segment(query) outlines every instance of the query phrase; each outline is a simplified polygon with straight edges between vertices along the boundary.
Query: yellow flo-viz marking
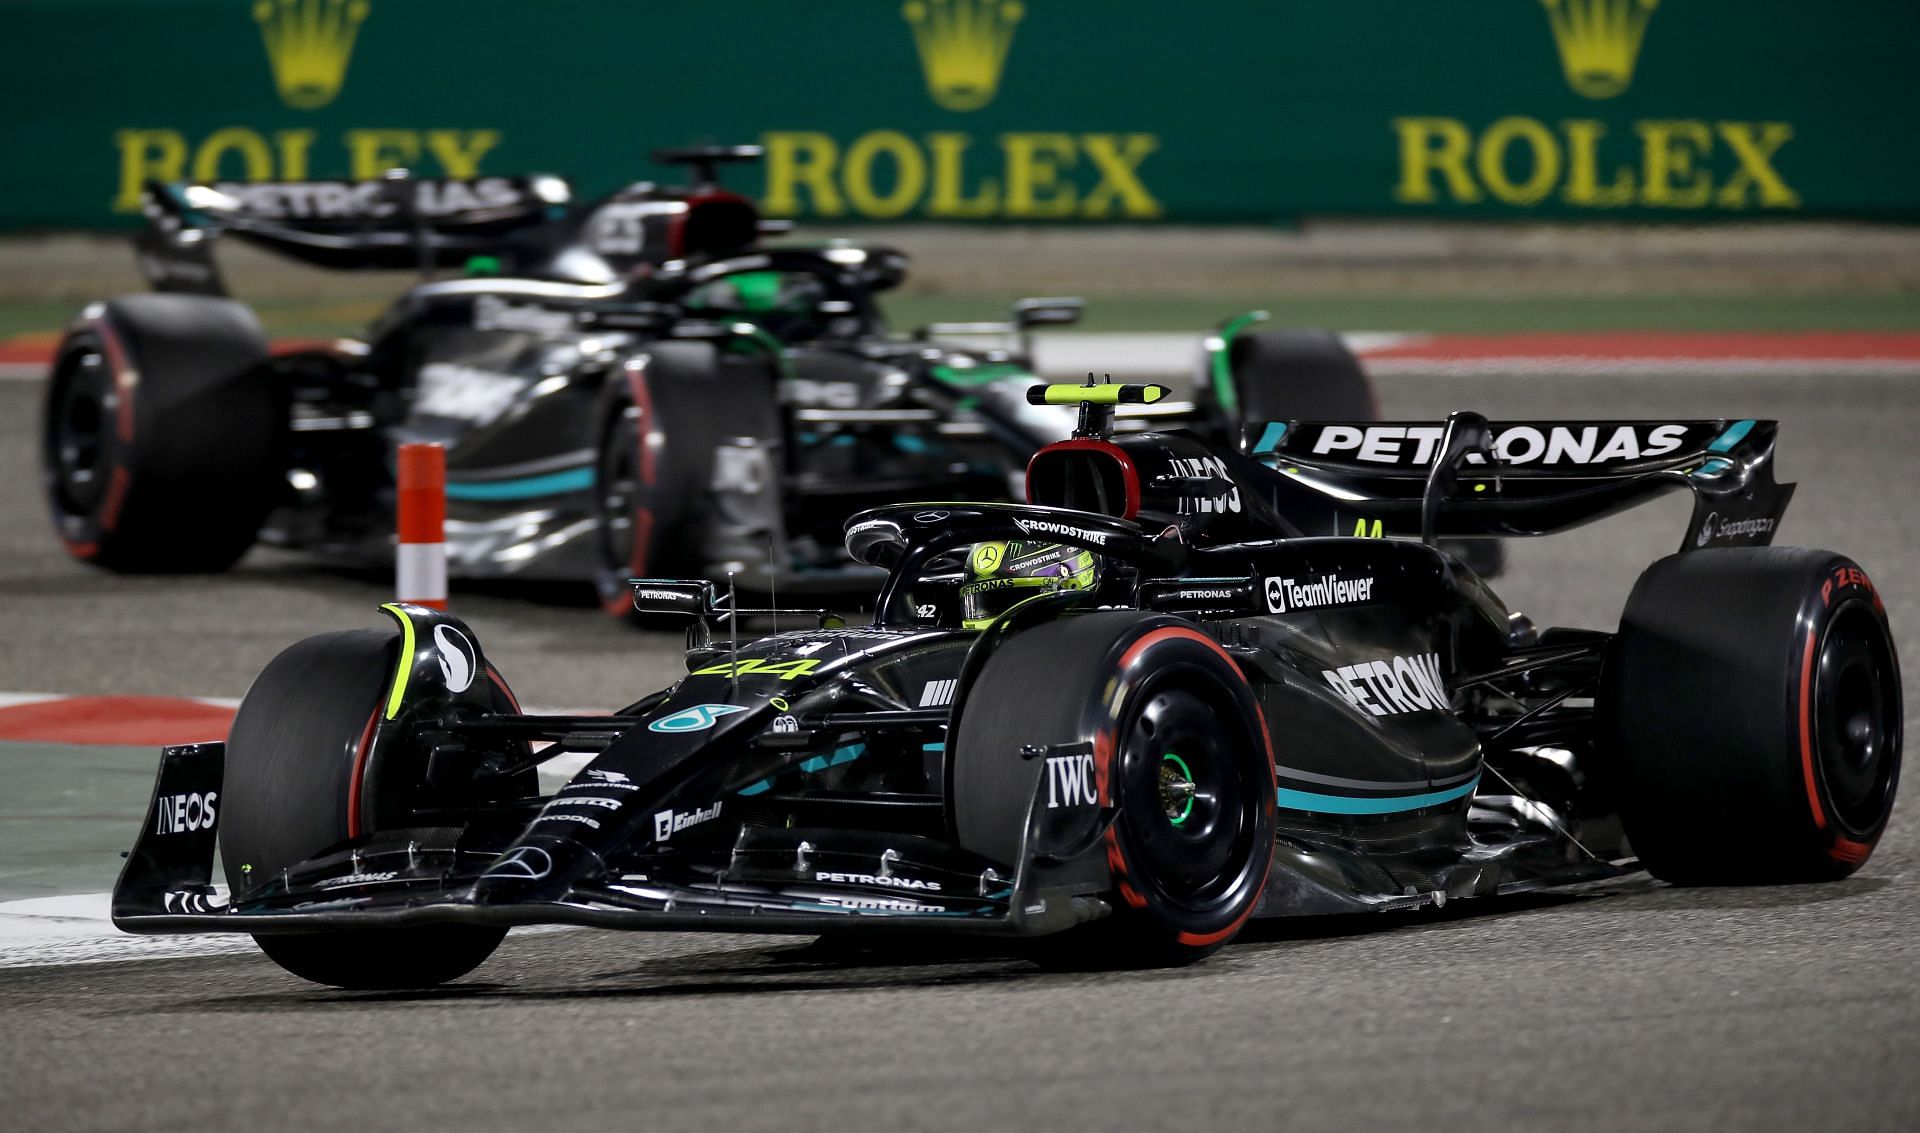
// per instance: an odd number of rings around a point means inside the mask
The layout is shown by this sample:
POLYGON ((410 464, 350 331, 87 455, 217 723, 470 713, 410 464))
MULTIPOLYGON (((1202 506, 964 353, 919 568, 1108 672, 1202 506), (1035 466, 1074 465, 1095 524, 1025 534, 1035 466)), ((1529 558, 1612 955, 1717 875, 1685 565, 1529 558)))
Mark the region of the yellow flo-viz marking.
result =
POLYGON ((413 661, 416 639, 414 627, 409 616, 396 604, 384 604, 380 608, 394 616, 402 628, 403 638, 397 671, 385 712, 385 718, 391 720, 396 716, 403 700, 413 661))
POLYGON ((817 659, 808 659, 780 662, 769 661, 764 659, 747 659, 735 662, 725 662, 694 670, 692 675, 710 675, 736 677, 757 676, 776 676, 783 680, 790 680, 809 674, 822 663, 817 659))
MULTIPOLYGON (((1044 387, 1044 398, 1046 404, 1119 404, 1123 391, 1130 387, 1116 383, 1089 385, 1053 384, 1044 387)), ((1162 400, 1169 391, 1167 387, 1155 385, 1132 387, 1140 390, 1140 403, 1151 404, 1162 400)))

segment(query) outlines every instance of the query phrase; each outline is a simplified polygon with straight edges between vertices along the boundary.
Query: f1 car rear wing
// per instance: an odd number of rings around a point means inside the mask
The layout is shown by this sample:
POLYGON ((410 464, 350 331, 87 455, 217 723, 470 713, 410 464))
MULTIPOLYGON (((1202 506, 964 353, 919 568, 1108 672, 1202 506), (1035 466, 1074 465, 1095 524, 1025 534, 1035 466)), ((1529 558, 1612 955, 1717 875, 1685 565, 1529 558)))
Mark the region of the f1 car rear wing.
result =
POLYGON ((226 290, 210 254, 212 238, 229 233, 305 262, 336 269, 432 269, 467 265, 476 257, 494 257, 490 272, 531 270, 536 275, 586 283, 608 283, 642 266, 742 252, 763 236, 786 231, 787 223, 763 221, 751 201, 718 185, 717 170, 721 164, 758 160, 761 151, 755 146, 705 146, 654 151, 654 162, 691 168, 694 185, 663 188, 651 182, 639 182, 591 204, 575 206, 572 187, 561 177, 543 174, 470 178, 421 178, 399 168, 376 180, 342 181, 179 183, 147 182, 147 227, 136 241, 143 270, 157 290, 223 295, 226 290))
POLYGON ((1492 422, 1464 411, 1442 422, 1271 422, 1248 428, 1242 451, 1285 479, 1276 502, 1283 514, 1298 512, 1299 487, 1335 504, 1360 534, 1535 535, 1563 530, 1683 487, 1695 493, 1695 508, 1681 548, 1768 544, 1795 486, 1776 483, 1771 469, 1778 423, 1770 420, 1492 422))
POLYGON ((147 186, 147 226, 137 241, 143 270, 156 289, 224 295, 225 289, 211 256, 211 239, 227 232, 307 263, 338 269, 424 269, 457 265, 499 247, 508 235, 552 219, 573 198, 569 183, 555 176, 536 176, 465 179, 394 177, 377 180, 193 184, 150 181, 147 186))

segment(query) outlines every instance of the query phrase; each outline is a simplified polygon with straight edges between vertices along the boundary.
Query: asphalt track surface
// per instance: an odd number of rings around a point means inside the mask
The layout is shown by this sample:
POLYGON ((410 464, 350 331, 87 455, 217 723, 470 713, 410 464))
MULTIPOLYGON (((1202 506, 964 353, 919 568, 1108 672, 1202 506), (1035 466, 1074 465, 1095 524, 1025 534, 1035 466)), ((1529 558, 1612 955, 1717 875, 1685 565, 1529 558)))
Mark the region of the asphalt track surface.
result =
MULTIPOLYGON (((918 945, 855 953, 782 938, 563 932, 517 935, 469 979, 433 995, 349 995, 302 984, 256 955, 0 970, 0 1118, 12 1129, 313 1129, 607 1127, 658 1129, 1047 1128, 1920 1129, 1920 825, 1910 793, 1872 860, 1851 881, 1823 886, 1689 891, 1641 881, 1581 899, 1455 904, 1422 914, 1258 926, 1204 965, 1170 973, 1059 975, 991 951, 918 945)), ((290 558, 256 554, 229 578, 124 580, 68 564, 47 532, 34 484, 35 386, 0 382, 0 690, 237 696, 274 651, 303 634, 375 622, 383 580, 317 572, 290 558)), ((1920 664, 1919 389, 1902 377, 1658 376, 1519 379, 1398 375, 1379 383, 1390 416, 1429 417, 1463 405, 1506 418, 1780 417, 1782 477, 1802 482, 1779 541, 1847 550, 1877 579, 1909 664, 1920 664)), ((457 590, 454 601, 530 703, 613 707, 677 672, 677 640, 626 631, 590 609, 457 590)), ((1503 594, 1542 623, 1611 627, 1638 568, 1677 542, 1685 505, 1664 502, 1576 533, 1515 547, 1503 594)))

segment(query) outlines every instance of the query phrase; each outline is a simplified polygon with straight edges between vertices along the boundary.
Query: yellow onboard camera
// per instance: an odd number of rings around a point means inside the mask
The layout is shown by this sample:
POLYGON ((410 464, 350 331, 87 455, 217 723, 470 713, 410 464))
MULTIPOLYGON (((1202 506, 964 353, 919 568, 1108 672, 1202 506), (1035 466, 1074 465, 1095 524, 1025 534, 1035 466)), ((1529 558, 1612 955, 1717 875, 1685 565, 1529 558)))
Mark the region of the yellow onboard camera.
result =
POLYGON ((1026 396, 1031 405, 1080 405, 1081 409, 1074 437, 1109 437, 1113 430, 1114 406, 1122 404, 1153 404, 1165 398, 1170 391, 1166 386, 1091 382, 1091 373, 1086 384, 1048 384, 1029 387, 1026 396))

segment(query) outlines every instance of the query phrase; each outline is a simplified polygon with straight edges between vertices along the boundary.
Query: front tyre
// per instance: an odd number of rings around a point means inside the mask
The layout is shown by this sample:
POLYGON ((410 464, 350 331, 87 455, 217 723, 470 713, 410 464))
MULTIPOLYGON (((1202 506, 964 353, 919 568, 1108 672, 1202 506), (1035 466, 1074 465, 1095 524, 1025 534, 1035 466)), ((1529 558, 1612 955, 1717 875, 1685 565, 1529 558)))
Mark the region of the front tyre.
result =
MULTIPOLYGON (((382 699, 397 658, 398 635, 390 631, 359 630, 325 634, 301 641, 278 655, 253 683, 239 709, 228 740, 220 843, 225 875, 236 900, 285 869, 364 831, 352 814, 362 792, 355 788, 382 699)), ((313 982, 349 989, 421 988, 457 979, 482 963, 504 938, 506 929, 464 925, 439 925, 410 929, 255 935, 263 952, 287 971, 313 982)))
POLYGON ((1600 705, 1602 741, 1619 776, 1621 814, 1633 849, 1653 875, 1678 884, 1779 883, 1844 878, 1865 863, 1884 830, 1893 805, 1901 756, 1903 711, 1899 669, 1883 605, 1868 575, 1848 559, 1831 551, 1768 547, 1693 551, 1661 559, 1644 572, 1629 599, 1606 669, 1600 705))
POLYGON ((1271 863, 1276 813, 1272 761, 1252 690, 1220 645, 1179 620, 1126 611, 1073 616, 1020 631, 993 654, 968 692, 956 731, 949 796, 956 835, 962 846, 1014 866, 1030 803, 1050 771, 1048 758, 1024 759, 1023 746, 1092 743, 1101 804, 1118 807, 1105 839, 1113 915, 1047 943, 1039 958, 1077 966, 1164 966, 1191 963, 1225 945, 1252 915, 1271 863))

